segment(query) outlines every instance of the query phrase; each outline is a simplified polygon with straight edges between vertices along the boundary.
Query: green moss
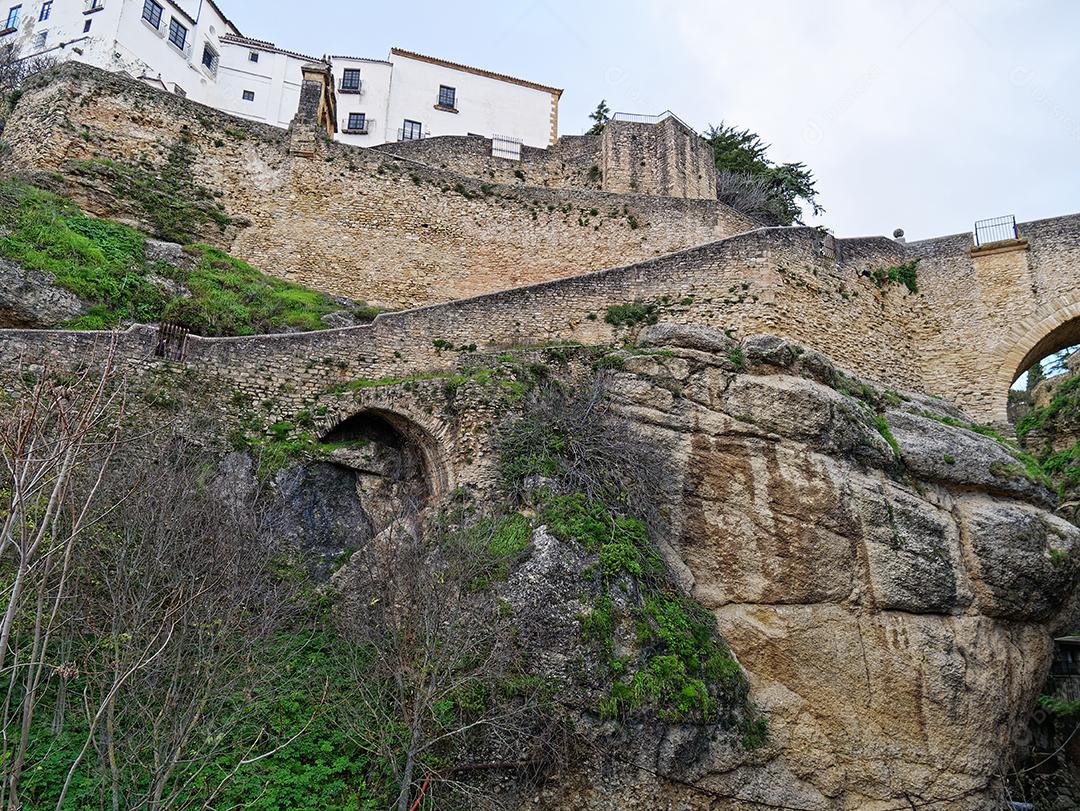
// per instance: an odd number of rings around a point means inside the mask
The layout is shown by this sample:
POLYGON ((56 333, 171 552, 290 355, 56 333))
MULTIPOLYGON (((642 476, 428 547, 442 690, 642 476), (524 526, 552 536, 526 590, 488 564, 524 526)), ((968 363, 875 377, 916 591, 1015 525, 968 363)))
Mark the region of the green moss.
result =
POLYGON ((606 717, 618 717, 646 707, 667 720, 677 722, 699 719, 708 722, 717 720, 719 696, 737 704, 745 701, 745 680, 738 665, 717 636, 713 616, 691 600, 670 588, 662 560, 648 539, 645 525, 640 520, 615 513, 601 503, 588 501, 581 493, 546 498, 539 516, 555 536, 598 552, 603 589, 592 610, 580 618, 582 638, 599 646, 607 664, 610 687, 597 709, 606 717), (628 578, 633 584, 628 593, 641 594, 641 602, 632 603, 626 618, 633 622, 642 655, 635 660, 613 657, 614 637, 621 618, 610 590, 628 578))
POLYGON ((94 160, 76 164, 77 170, 103 177, 110 183, 115 195, 138 204, 148 222, 153 224, 158 236, 171 241, 184 243, 198 238, 206 226, 215 226, 220 232, 233 222, 212 191, 195 183, 192 179, 193 175, 194 151, 187 139, 183 136, 167 150, 163 163, 157 166, 113 160, 94 160))
POLYGON ((188 249, 195 258, 192 269, 145 261, 145 235, 127 226, 87 216, 71 204, 54 195, 12 179, 0 181, 0 222, 7 232, 0 240, 0 254, 26 268, 50 274, 58 285, 74 293, 91 305, 89 311, 64 325, 74 329, 109 329, 126 320, 148 323, 172 320, 202 335, 241 335, 280 331, 286 329, 316 330, 326 327, 321 317, 342 307, 327 295, 264 274, 219 249, 199 244, 188 249), (190 296, 174 295, 152 280, 156 275, 181 283, 189 290, 190 296))
POLYGON ((871 274, 871 278, 880 289, 892 284, 901 284, 906 287, 909 293, 918 293, 917 278, 917 265, 919 260, 913 260, 907 263, 886 268, 875 269, 871 274))
POLYGON ((648 324, 655 324, 658 319, 658 308, 655 304, 638 301, 612 306, 606 309, 605 322, 617 326, 632 326, 643 323, 648 324))

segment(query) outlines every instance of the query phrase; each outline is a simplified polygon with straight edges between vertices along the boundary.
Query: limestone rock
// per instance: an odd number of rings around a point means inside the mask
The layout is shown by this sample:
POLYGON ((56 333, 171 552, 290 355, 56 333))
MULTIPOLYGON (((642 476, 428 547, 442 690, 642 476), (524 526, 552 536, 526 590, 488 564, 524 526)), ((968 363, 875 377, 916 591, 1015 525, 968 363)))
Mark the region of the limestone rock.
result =
POLYGON ((88 311, 89 306, 75 294, 56 285, 54 279, 48 274, 23 268, 5 259, 0 259, 0 328, 53 328, 88 311))

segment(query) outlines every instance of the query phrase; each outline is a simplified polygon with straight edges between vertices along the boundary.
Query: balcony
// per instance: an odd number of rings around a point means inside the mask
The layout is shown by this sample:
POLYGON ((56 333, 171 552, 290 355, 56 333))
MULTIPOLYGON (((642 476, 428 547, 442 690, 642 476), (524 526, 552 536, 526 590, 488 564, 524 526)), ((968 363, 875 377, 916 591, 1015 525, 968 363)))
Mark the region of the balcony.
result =
POLYGON ((399 128, 397 131, 397 141, 407 141, 424 139, 430 137, 430 133, 421 131, 417 129, 405 129, 399 128))
POLYGON ((337 91, 340 94, 344 94, 361 95, 363 91, 363 84, 361 80, 347 86, 343 83, 338 86, 337 91))
POLYGON ((84 0, 84 9, 82 13, 86 15, 100 11, 104 9, 104 0, 84 0))

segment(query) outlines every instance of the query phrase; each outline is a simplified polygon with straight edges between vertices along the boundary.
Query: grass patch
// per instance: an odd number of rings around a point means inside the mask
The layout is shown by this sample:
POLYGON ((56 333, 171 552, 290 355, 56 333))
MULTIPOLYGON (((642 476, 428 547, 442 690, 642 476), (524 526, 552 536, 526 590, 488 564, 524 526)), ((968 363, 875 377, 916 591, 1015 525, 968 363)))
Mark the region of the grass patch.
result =
MULTIPOLYGON (((75 329, 110 329, 128 320, 149 323, 170 319, 199 334, 213 336, 258 334, 288 330, 316 330, 326 328, 323 316, 342 309, 341 304, 325 294, 265 274, 219 249, 197 244, 187 249, 195 258, 192 268, 145 261, 145 235, 131 227, 85 215, 74 205, 50 193, 12 179, 0 181, 0 222, 7 232, 0 240, 0 254, 25 268, 50 274, 57 285, 71 291, 91 305, 89 311, 63 325, 75 329), (177 295, 154 277, 181 283, 191 295, 177 295)), ((360 318, 374 316, 371 308, 358 304, 355 314, 360 318)))
POLYGON ((606 311, 605 322, 617 326, 633 326, 639 324, 656 324, 659 316, 657 304, 642 302, 641 300, 608 307, 606 311))
POLYGON ((900 265, 876 269, 871 274, 871 278, 877 287, 882 289, 893 284, 902 284, 911 294, 918 293, 917 274, 917 265, 919 260, 914 260, 900 265))

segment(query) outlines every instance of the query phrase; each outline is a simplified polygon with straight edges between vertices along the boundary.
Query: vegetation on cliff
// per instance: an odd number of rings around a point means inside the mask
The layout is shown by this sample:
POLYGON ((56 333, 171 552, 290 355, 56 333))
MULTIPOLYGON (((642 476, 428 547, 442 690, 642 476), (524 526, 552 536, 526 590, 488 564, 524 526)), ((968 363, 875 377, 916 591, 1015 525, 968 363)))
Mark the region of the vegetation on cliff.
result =
POLYGON ((1073 373, 1056 387, 1049 402, 1042 406, 1034 408, 1017 422, 1016 429, 1018 438, 1024 447, 1036 457, 1043 470, 1051 477, 1063 498, 1071 500, 1080 496, 1080 439, 1075 439, 1080 432, 1080 374, 1073 373))
POLYGON ((347 311, 350 317, 371 318, 375 313, 363 304, 353 304, 264 274, 244 262, 208 245, 190 245, 181 255, 155 259, 147 249, 147 236, 132 228, 112 221, 89 217, 72 204, 51 193, 10 178, 0 182, 0 254, 28 270, 48 274, 57 286, 72 292, 89 305, 87 310, 61 326, 78 329, 110 329, 129 322, 175 321, 202 335, 240 335, 291 330, 318 330, 330 325, 323 319, 330 314, 347 311))
POLYGON ((776 164, 767 156, 769 146, 762 141, 759 135, 747 129, 741 129, 722 123, 718 126, 711 126, 704 135, 712 147, 718 174, 718 200, 738 210, 772 225, 790 225, 802 222, 803 213, 802 204, 807 205, 814 216, 825 212, 817 200, 816 182, 811 171, 801 162, 776 164))

